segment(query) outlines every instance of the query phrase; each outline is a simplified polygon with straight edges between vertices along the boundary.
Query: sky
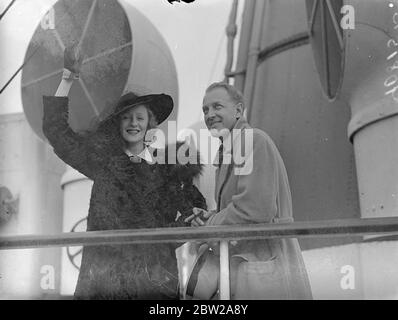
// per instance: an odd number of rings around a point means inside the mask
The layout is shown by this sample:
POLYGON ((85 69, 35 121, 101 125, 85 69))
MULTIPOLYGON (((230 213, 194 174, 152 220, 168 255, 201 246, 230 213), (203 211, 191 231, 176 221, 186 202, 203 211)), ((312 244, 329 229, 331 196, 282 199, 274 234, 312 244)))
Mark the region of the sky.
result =
MULTIPOLYGON (((226 57, 226 48, 227 38, 225 32, 233 0, 197 0, 193 3, 175 2, 171 5, 165 0, 124 0, 131 4, 148 18, 161 33, 169 47, 175 61, 179 86, 179 100, 178 131, 202 120, 201 103, 205 88, 212 82, 222 80, 226 57)), ((2 87, 23 62, 27 47, 36 28, 44 14, 57 1, 53 0, 17 0, 0 22, 0 87, 2 87)), ((20 92, 21 74, 20 73, 0 96, 0 114, 19 112, 23 111, 20 92)), ((0 13, 5 9, 12 0, 0 0, 0 13)), ((244 2, 240 0, 240 13, 244 2)), ((238 26, 240 15, 238 14, 238 26)))

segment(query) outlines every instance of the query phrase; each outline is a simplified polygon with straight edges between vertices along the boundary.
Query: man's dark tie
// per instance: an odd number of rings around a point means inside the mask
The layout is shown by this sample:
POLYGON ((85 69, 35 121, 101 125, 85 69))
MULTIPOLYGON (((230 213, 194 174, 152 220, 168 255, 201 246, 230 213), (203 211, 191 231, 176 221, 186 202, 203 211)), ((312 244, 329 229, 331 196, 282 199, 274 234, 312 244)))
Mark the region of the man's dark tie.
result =
POLYGON ((219 148, 218 151, 218 166, 219 168, 222 164, 223 160, 223 144, 221 143, 219 148))

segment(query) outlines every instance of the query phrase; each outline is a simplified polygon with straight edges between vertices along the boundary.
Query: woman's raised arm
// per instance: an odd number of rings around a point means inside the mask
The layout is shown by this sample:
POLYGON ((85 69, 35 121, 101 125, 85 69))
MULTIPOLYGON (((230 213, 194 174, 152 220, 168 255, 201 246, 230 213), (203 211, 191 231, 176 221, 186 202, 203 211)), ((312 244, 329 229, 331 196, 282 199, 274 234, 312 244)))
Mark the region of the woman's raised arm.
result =
POLYGON ((78 79, 83 58, 79 51, 74 45, 65 49, 64 54, 64 70, 62 79, 54 96, 43 96, 43 132, 54 149, 54 152, 66 163, 90 178, 93 179, 101 157, 95 150, 94 146, 89 144, 84 136, 75 132, 69 127, 68 120, 68 105, 69 101, 68 96, 70 90, 74 82, 78 79))
POLYGON ((68 96, 70 90, 73 84, 74 80, 79 79, 80 71, 82 64, 83 60, 83 56, 80 51, 76 46, 71 46, 64 49, 64 69, 62 79, 55 94, 56 97, 64 97, 68 96))

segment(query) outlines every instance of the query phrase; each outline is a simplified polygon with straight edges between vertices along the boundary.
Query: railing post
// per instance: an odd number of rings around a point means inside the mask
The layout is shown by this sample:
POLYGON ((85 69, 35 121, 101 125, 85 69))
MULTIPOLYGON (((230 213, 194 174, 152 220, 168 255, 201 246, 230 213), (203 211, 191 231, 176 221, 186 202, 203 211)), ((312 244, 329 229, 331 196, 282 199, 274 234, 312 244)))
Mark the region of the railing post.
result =
POLYGON ((228 246, 229 244, 227 240, 223 240, 225 241, 220 241, 220 289, 219 287, 220 300, 230 300, 230 295, 229 266, 229 248, 228 246))

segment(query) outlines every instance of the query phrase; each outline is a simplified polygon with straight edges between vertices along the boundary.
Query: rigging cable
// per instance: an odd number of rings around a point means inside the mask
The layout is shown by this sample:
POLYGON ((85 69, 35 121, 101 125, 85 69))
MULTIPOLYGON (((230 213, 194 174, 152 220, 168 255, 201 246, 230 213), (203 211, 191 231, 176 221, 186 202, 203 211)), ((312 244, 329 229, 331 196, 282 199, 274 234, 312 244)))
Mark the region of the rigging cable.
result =
POLYGON ((4 16, 14 3, 16 0, 12 0, 6 8, 1 14, 0 17, 0 21, 4 16))

